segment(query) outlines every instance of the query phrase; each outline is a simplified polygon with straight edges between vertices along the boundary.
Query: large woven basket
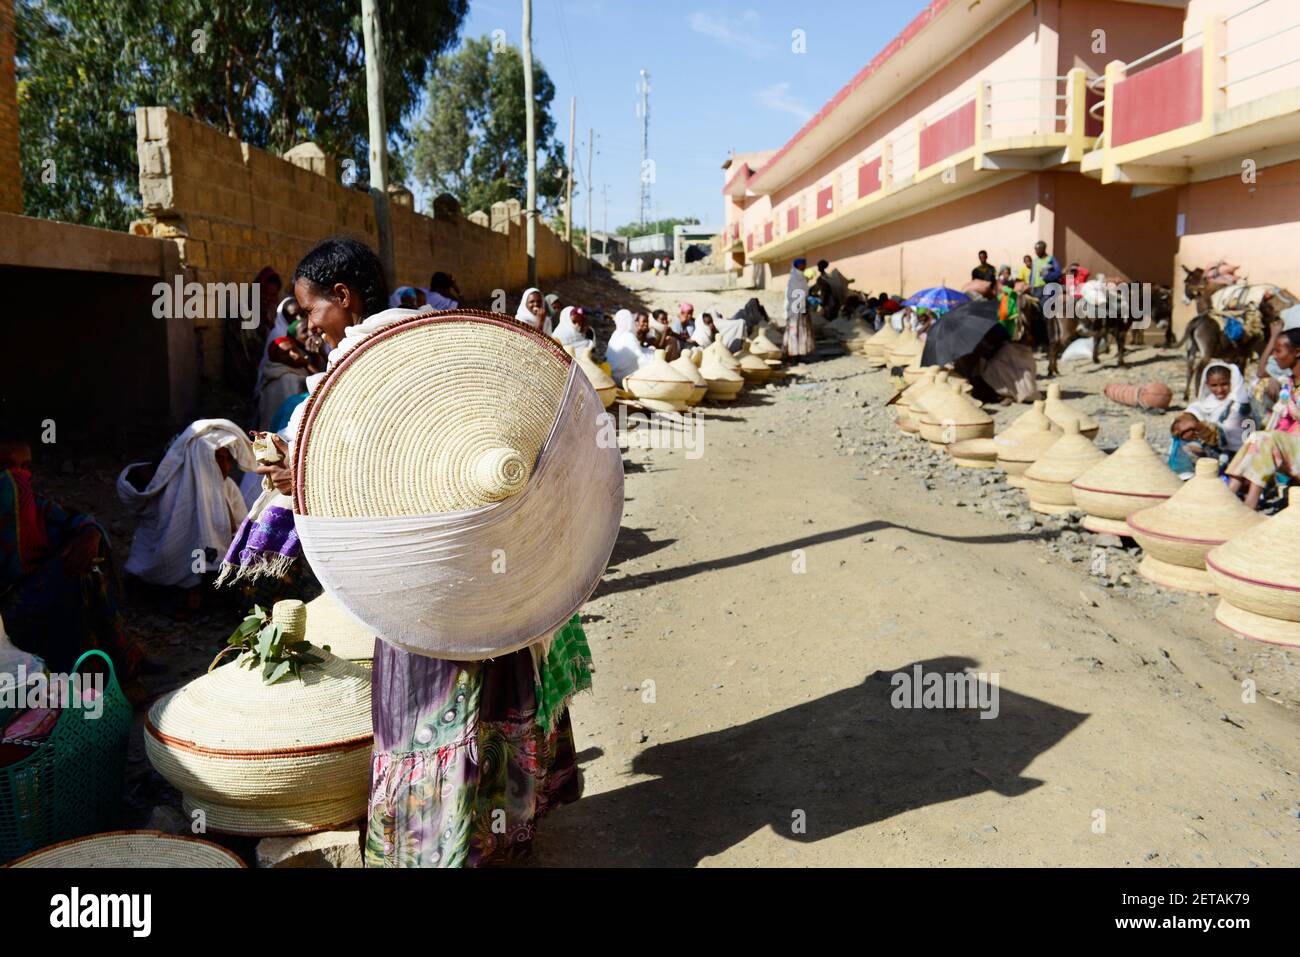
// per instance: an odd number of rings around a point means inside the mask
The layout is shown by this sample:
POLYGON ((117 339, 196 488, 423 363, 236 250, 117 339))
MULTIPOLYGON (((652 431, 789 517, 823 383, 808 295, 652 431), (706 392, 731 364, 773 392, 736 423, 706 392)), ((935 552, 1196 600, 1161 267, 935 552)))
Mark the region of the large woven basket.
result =
POLYGON ((1216 588, 1206 571, 1205 558, 1210 550, 1262 521, 1263 517, 1239 501, 1218 477, 1218 463, 1209 457, 1196 461, 1195 475, 1164 503, 1130 513, 1127 522, 1130 532, 1145 552, 1138 572, 1149 580, 1164 587, 1213 594, 1216 588))
POLYGON ((327 593, 322 594, 306 604, 307 618, 307 639, 320 648, 328 646, 332 654, 367 669, 372 667, 376 637, 373 631, 361 623, 327 593))
POLYGON ((1105 454, 1080 433, 1078 420, 1066 420, 1064 434, 1024 472, 1030 508, 1043 513, 1056 514, 1076 510, 1076 505, 1072 483, 1079 475, 1105 458, 1105 454))
POLYGON ((1059 440, 1060 436, 1051 430, 1049 421, 1044 417, 1035 424, 1013 432, 1009 430, 993 438, 997 451, 997 465, 1005 472, 1009 486, 1021 488, 1028 486, 1025 474, 1031 465, 1044 454, 1059 440))
MULTIPOLYGON (((382 639, 408 652, 452 660, 481 660, 513 652, 557 631, 599 584, 618 532, 623 500, 623 468, 615 430, 590 382, 555 341, 529 326, 493 314, 456 312, 408 317, 360 337, 328 371, 307 402, 294 450, 296 527, 315 574, 329 594, 382 639)), ((693 393, 693 382, 661 363, 683 400, 693 393)))
POLYGON ((1079 433, 1089 440, 1094 440, 1099 430, 1099 423, 1087 414, 1065 402, 1062 398, 1060 384, 1053 383, 1048 386, 1047 397, 1044 406, 1044 413, 1051 421, 1053 430, 1062 434, 1067 423, 1072 420, 1077 423, 1079 433))
POLYGON ((8 866, 17 868, 245 868, 244 862, 233 852, 212 842, 184 835, 175 835, 153 830, 126 830, 96 834, 63 842, 26 855, 8 866))
MULTIPOLYGON (((260 836, 305 833, 343 826, 365 814, 372 742, 370 672, 334 655, 317 651, 325 659, 321 665, 303 667, 301 681, 290 677, 269 685, 263 682, 260 668, 250 670, 234 662, 223 665, 158 700, 151 708, 143 730, 147 757, 156 770, 182 793, 186 812, 203 811, 209 831, 260 836)), ((305 607, 298 601, 281 601, 273 609, 274 620, 295 635, 306 634, 305 607)))
POLYGON ((1166 500, 1181 488, 1181 481, 1159 458, 1145 439, 1145 426, 1139 422, 1130 425, 1130 437, 1105 459, 1078 476, 1073 483, 1075 501, 1085 514, 1079 523, 1090 531, 1126 536, 1130 534, 1126 521, 1127 517, 1134 512, 1166 500))
POLYGON ((1300 567, 1290 557, 1300 532, 1300 497, 1288 490, 1288 507, 1276 515, 1246 529, 1208 552, 1204 561, 1210 579, 1223 599, 1217 619, 1249 637, 1289 645, 1300 645, 1300 567), (1234 611, 1248 613, 1234 615, 1234 611))

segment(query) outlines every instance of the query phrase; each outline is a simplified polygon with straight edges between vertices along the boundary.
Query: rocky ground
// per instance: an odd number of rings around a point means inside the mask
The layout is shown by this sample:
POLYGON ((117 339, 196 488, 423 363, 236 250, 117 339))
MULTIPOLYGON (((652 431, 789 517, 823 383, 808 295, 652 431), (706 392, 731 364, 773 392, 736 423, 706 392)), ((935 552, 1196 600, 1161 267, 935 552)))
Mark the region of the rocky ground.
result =
MULTIPOLYGON (((1300 653, 1238 639, 1212 621, 1213 600, 1161 590, 1138 577, 1133 545, 1103 543, 1069 519, 1038 516, 995 472, 961 469, 893 425, 888 377, 852 356, 796 366, 786 382, 747 391, 737 404, 706 408, 702 448, 628 449, 624 527, 605 580, 583 613, 598 668, 595 689, 572 709, 587 788, 584 800, 556 811, 543 825, 534 861, 541 865, 1295 865, 1297 727, 1300 723, 1300 653), (974 709, 893 708, 894 675, 976 672, 986 693, 999 689, 998 717, 984 721, 974 709)), ((133 586, 127 611, 130 629, 171 669, 142 687, 144 700, 201 674, 241 615, 239 601, 216 599, 184 621, 174 596, 133 586)), ((733 312, 754 294, 779 316, 779 297, 765 291, 725 290, 716 277, 626 275, 575 278, 558 289, 566 301, 606 309, 639 305, 733 312)), ((1120 407, 1100 396, 1105 382, 1162 379, 1180 393, 1182 368, 1174 354, 1140 347, 1126 372, 1086 362, 1063 369, 1064 396, 1102 422, 1099 446, 1113 449, 1139 420, 1158 449, 1167 449, 1167 418, 1120 407)), ((100 516, 124 557, 132 526, 112 492, 117 470, 136 450, 82 446, 45 455, 41 475, 55 497, 100 516)), ((177 796, 144 761, 138 719, 130 750, 125 823, 178 827, 177 796)), ((997 409, 999 427, 1024 408, 997 409)), ((333 848, 321 861, 354 860, 333 848)), ((231 842, 253 860, 253 842, 231 842)))

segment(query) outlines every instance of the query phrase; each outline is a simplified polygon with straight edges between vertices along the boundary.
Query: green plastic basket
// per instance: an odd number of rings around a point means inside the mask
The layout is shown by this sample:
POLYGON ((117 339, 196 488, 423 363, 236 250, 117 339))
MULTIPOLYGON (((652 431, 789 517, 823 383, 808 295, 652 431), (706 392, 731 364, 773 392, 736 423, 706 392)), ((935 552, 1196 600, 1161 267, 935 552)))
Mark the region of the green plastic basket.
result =
POLYGON ((127 746, 133 711, 118 683, 111 660, 100 650, 90 650, 79 657, 72 671, 75 675, 91 655, 101 657, 107 666, 102 712, 98 718, 90 718, 87 708, 65 707, 48 739, 23 760, 0 768, 0 863, 58 842, 107 829, 117 815, 122 794, 127 746))

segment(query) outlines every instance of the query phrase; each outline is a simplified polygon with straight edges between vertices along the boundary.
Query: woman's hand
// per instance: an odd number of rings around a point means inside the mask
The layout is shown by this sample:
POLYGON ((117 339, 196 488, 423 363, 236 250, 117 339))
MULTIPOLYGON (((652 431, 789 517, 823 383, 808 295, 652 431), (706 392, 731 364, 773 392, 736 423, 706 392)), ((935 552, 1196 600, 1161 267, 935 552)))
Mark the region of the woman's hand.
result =
POLYGON ((288 446, 278 435, 272 434, 271 438, 276 448, 284 456, 284 460, 278 464, 258 466, 255 470, 258 475, 268 476, 276 489, 283 495, 292 496, 294 491, 294 478, 292 469, 288 462, 288 446))

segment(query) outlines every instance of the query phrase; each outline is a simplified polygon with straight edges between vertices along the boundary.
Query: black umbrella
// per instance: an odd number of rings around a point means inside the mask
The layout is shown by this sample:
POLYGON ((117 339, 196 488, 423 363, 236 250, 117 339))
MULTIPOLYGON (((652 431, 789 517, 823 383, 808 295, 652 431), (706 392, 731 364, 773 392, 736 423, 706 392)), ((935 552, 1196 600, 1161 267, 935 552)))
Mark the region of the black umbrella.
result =
POLYGON ((976 299, 945 312, 929 329, 921 361, 922 366, 943 366, 957 361, 975 352, 990 331, 998 326, 998 302, 994 300, 976 299))

